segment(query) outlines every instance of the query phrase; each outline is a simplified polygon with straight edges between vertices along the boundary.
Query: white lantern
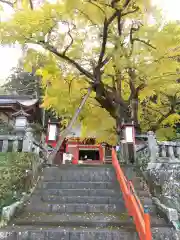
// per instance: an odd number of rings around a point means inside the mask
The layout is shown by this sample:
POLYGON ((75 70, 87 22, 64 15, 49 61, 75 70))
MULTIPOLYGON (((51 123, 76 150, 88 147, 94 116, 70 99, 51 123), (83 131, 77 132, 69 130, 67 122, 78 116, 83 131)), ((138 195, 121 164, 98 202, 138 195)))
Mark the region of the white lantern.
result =
POLYGON ((132 125, 124 125, 124 131, 125 137, 124 135, 126 143, 134 143, 135 139, 133 138, 135 138, 134 133, 134 126, 132 125))
POLYGON ((49 124, 49 125, 48 140, 51 141, 55 141, 57 137, 57 124, 49 124))

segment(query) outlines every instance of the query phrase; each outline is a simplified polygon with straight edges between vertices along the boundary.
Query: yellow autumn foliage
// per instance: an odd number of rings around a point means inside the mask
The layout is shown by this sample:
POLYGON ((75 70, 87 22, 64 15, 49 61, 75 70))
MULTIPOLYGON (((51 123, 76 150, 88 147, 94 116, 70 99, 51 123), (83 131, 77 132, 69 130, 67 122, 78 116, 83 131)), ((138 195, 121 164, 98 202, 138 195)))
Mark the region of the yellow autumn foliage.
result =
MULTIPOLYGON (((42 107, 49 109, 53 109, 57 115, 66 116, 63 120, 62 125, 66 126, 80 103, 89 86, 92 85, 92 79, 82 72, 82 68, 92 76, 98 63, 98 59, 102 50, 103 34, 103 26, 106 20, 111 18, 115 12, 109 0, 98 0, 94 1, 76 0, 64 0, 51 3, 46 1, 32 10, 27 0, 22 0, 20 10, 18 4, 14 4, 15 11, 13 16, 8 21, 0 22, 0 39, 1 45, 11 45, 17 43, 22 45, 31 44, 24 59, 24 66, 26 70, 34 65, 38 67, 37 74, 42 76, 42 85, 44 89, 43 103, 42 107)), ((121 22, 122 32, 120 37, 117 30, 117 21, 113 21, 107 32, 107 40, 105 52, 105 57, 109 57, 107 63, 101 68, 101 80, 107 90, 116 88, 116 95, 131 107, 129 102, 132 92, 130 85, 130 80, 129 69, 133 69, 134 77, 132 82, 135 88, 143 86, 138 93, 139 108, 138 115, 142 130, 146 131, 159 122, 159 128, 165 128, 167 125, 173 127, 180 119, 176 111, 178 107, 174 108, 175 112, 168 114, 172 102, 169 97, 176 100, 179 98, 180 87, 176 80, 179 78, 179 63, 176 56, 180 56, 180 26, 176 23, 162 23, 159 12, 153 9, 150 4, 151 0, 132 0, 126 5, 127 1, 117 1, 115 8, 121 12, 121 22), (136 29, 133 34, 134 40, 132 50, 131 34, 132 27, 136 29), (152 25, 149 20, 152 16, 156 17, 156 22, 152 25), (151 96, 158 96, 156 102, 151 101, 151 96), (162 115, 167 116, 161 121, 162 115)), ((78 120, 83 126, 82 135, 95 134, 99 141, 107 141, 112 144, 116 144, 116 119, 112 115, 109 110, 96 101, 96 93, 93 91, 81 113, 78 120)))

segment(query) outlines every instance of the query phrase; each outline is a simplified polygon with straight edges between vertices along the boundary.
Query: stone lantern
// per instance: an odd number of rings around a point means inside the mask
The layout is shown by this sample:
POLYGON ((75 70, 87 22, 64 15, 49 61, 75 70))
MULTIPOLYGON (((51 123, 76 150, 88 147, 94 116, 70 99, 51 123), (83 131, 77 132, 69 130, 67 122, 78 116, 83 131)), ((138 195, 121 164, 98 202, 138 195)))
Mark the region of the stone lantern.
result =
POLYGON ((11 116, 15 117, 15 125, 14 129, 15 129, 17 135, 22 137, 23 142, 23 146, 22 151, 25 152, 31 152, 32 150, 33 142, 32 144, 33 137, 32 130, 28 125, 28 117, 31 116, 24 111, 22 109, 11 116))
POLYGON ((25 133, 26 130, 28 126, 28 116, 31 116, 22 110, 19 111, 11 115, 14 117, 15 117, 15 126, 14 128, 17 133, 25 133))

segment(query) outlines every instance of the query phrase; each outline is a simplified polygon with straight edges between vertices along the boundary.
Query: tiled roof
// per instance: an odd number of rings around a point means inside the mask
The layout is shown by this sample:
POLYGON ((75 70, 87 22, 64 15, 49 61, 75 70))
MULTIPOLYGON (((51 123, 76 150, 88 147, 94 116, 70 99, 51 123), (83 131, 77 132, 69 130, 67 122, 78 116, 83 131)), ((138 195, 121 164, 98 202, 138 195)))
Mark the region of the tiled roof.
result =
POLYGON ((0 99, 10 99, 14 100, 12 99, 17 100, 26 100, 31 99, 33 98, 27 95, 20 95, 22 96, 16 95, 0 95, 0 99))
POLYGON ((18 102, 25 101, 33 100, 32 97, 28 96, 24 96, 10 95, 0 95, 0 104, 14 104, 18 102))

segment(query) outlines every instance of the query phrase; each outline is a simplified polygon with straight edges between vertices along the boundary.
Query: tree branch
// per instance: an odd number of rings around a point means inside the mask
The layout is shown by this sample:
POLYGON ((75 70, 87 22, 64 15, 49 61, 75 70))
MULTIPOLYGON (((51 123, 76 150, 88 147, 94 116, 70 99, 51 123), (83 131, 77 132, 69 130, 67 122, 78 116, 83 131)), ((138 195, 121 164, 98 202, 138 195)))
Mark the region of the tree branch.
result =
POLYGON ((139 9, 139 7, 134 8, 136 9, 123 13, 121 16, 123 17, 127 15, 132 14, 138 11, 139 9))
POLYGON ((101 47, 101 49, 98 62, 98 67, 100 68, 102 67, 102 63, 104 55, 105 55, 106 47, 108 36, 108 30, 109 26, 114 20, 117 17, 118 11, 115 11, 113 15, 108 19, 105 17, 103 29, 102 39, 103 39, 101 47))
POLYGON ((88 19, 86 20, 88 20, 93 24, 91 25, 96 25, 94 26, 98 25, 94 22, 93 22, 92 18, 91 20, 90 17, 88 16, 89 15, 85 13, 79 9, 76 10, 78 11, 88 19))
POLYGON ((120 37, 122 34, 122 27, 123 23, 121 23, 121 21, 122 15, 120 10, 117 17, 118 33, 120 37))
POLYGON ((113 102, 111 102, 107 99, 105 97, 101 97, 97 96, 95 98, 98 103, 103 107, 101 108, 105 108, 109 113, 112 117, 112 118, 116 118, 114 107, 112 103, 113 102))
POLYGON ((133 42, 136 41, 141 42, 150 47, 154 49, 156 49, 156 47, 155 47, 148 42, 150 41, 146 41, 138 38, 133 38, 133 42))
POLYGON ((112 86, 113 84, 112 90, 116 91, 116 79, 115 81, 116 77, 116 76, 112 74, 108 74, 106 75, 112 79, 112 86))
POLYGON ((89 79, 93 80, 93 81, 95 80, 93 74, 92 74, 88 71, 82 67, 81 66, 81 65, 74 60, 69 57, 68 56, 63 54, 63 53, 58 52, 58 51, 55 47, 44 41, 40 41, 36 44, 38 44, 42 46, 46 49, 53 53, 54 54, 58 57, 65 60, 67 62, 74 66, 77 70, 84 75, 89 79))
POLYGON ((34 0, 29 0, 29 2, 31 10, 34 10, 33 1, 34 0))
POLYGON ((68 44, 63 52, 64 57, 66 54, 66 53, 73 44, 74 40, 71 34, 71 30, 72 30, 75 29, 75 25, 73 23, 73 27, 74 28, 70 29, 69 22, 68 24, 68 28, 69 28, 67 33, 71 40, 69 44, 69 46, 68 44))
POLYGON ((93 0, 89 0, 89 4, 90 3, 96 7, 100 9, 99 10, 106 16, 106 14, 104 10, 97 4, 94 2, 98 2, 95 0, 94 1, 93 3, 93 0))
POLYGON ((143 83, 139 85, 136 89, 137 95, 139 92, 139 91, 143 90, 146 86, 147 85, 143 83))
POLYGON ((12 2, 11 2, 4 0, 0 0, 0 3, 6 4, 13 8, 14 8, 14 4, 18 1, 12 2))
POLYGON ((110 89, 112 89, 110 92, 110 90, 105 92, 105 96, 111 100, 113 102, 119 105, 124 109, 127 109, 128 108, 128 104, 124 101, 122 97, 120 96, 115 92, 114 93, 113 88, 110 89))
POLYGON ((56 21, 49 29, 46 35, 44 35, 48 37, 47 38, 46 42, 50 42, 51 32, 52 34, 53 30, 55 27, 57 23, 56 21))
POLYGON ((136 77, 135 73, 133 69, 129 68, 128 70, 129 80, 129 85, 131 92, 128 100, 129 104, 130 102, 134 97, 136 100, 137 96, 138 98, 137 93, 134 82, 136 77))
POLYGON ((131 1, 132 0, 126 0, 126 1, 123 6, 123 8, 126 8, 129 4, 131 1))

